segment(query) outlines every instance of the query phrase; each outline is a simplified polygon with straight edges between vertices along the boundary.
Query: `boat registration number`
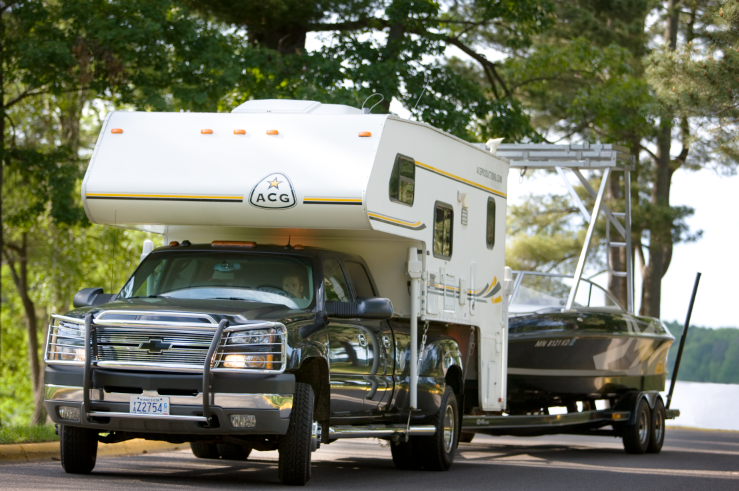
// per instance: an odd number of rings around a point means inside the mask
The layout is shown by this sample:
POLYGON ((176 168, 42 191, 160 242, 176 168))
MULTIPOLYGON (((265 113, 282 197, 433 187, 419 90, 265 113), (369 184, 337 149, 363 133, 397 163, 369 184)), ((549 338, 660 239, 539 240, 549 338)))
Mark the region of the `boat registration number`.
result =
POLYGON ((131 395, 130 404, 130 414, 137 414, 162 416, 170 414, 169 397, 132 396, 131 395))

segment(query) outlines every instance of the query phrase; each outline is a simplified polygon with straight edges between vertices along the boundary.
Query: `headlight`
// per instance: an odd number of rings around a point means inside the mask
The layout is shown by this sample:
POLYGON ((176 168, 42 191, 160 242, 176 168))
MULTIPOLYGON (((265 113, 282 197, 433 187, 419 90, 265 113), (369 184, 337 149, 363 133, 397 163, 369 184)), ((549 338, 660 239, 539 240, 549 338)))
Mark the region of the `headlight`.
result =
POLYGON ((251 355, 231 354, 224 357, 223 366, 225 368, 251 368, 262 369, 267 368, 267 363, 272 361, 273 355, 251 355))
POLYGON ((47 348, 47 361, 60 361, 85 362, 84 335, 84 325, 61 321, 54 325, 52 324, 50 331, 49 342, 47 348))
POLYGON ((241 331, 230 334, 229 343, 232 345, 237 344, 264 344, 271 343, 274 332, 272 329, 258 329, 260 330, 246 331, 241 331))
POLYGON ((271 329, 259 329, 239 331, 230 334, 224 352, 222 363, 222 368, 237 368, 266 369, 270 368, 274 360, 274 356, 272 352, 280 349, 275 347, 277 330, 271 329))

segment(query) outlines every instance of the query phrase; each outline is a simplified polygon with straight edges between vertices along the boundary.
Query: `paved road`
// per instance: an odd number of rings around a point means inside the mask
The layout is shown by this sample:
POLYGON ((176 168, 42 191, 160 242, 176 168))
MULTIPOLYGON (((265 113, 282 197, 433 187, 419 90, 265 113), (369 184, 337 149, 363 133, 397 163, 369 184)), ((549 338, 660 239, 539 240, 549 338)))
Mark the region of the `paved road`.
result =
MULTIPOLYGON (((393 466, 388 448, 380 446, 376 440, 346 440, 322 447, 314 456, 313 477, 307 487, 343 490, 373 490, 389 489, 402 491, 440 489, 455 490, 587 490, 680 490, 684 489, 739 490, 739 432, 692 431, 668 429, 666 444, 661 454, 636 456, 624 454, 620 440, 606 437, 554 436, 525 438, 477 436, 471 444, 460 444, 454 467, 449 472, 397 471, 393 466)), ((188 450, 170 453, 99 459, 93 474, 88 476, 67 476, 56 462, 0 465, 0 489, 89 490, 122 490, 153 491, 177 489, 264 489, 281 487, 276 478, 276 452, 254 452, 249 461, 241 462, 196 460, 188 450)))

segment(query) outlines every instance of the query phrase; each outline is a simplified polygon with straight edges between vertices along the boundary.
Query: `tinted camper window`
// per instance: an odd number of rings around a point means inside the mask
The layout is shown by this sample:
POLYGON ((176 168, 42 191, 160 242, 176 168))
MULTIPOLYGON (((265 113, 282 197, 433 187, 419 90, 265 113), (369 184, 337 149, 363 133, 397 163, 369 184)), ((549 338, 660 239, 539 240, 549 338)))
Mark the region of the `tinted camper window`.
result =
POLYGON ((486 244, 489 249, 493 249, 495 242, 495 219, 496 207, 494 198, 489 198, 487 203, 486 232, 486 244))
POLYGON ((389 194, 391 201, 412 205, 414 201, 415 181, 415 161, 413 158, 397 154, 390 178, 389 189, 389 194))
POLYGON ((453 210, 451 206, 437 202, 435 206, 434 215, 434 229, 433 250, 434 256, 447 259, 451 257, 452 253, 453 223, 453 210))

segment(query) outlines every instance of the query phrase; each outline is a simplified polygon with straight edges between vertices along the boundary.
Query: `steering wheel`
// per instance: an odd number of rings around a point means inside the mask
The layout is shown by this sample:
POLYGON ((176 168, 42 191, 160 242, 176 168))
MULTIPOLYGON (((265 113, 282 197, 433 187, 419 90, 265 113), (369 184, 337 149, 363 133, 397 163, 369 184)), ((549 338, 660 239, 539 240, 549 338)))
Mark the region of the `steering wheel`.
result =
POLYGON ((284 296, 291 299, 297 298, 292 294, 280 288, 270 285, 261 285, 256 288, 257 291, 272 293, 279 295, 284 296))

